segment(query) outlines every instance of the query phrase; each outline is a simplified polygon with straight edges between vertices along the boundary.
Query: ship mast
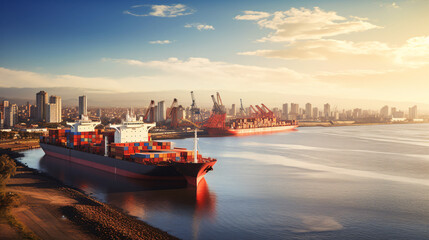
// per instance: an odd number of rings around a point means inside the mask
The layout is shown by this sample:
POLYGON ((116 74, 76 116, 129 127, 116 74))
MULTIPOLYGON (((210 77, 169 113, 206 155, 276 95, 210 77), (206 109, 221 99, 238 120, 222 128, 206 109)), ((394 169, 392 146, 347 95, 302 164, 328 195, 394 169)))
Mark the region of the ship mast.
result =
POLYGON ((197 158, 198 148, 197 150, 198 146, 197 130, 197 128, 195 128, 194 141, 194 163, 198 163, 198 156, 197 158))

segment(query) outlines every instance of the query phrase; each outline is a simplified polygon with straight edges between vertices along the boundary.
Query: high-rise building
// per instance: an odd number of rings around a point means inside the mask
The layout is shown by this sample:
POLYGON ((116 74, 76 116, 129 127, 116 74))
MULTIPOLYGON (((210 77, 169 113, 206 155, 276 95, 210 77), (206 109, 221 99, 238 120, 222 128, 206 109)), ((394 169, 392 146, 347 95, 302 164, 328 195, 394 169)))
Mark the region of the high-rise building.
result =
POLYGON ((0 128, 3 128, 4 126, 4 121, 6 112, 5 111, 6 108, 9 107, 9 101, 5 100, 3 100, 0 105, 0 128))
POLYGON ((231 108, 230 115, 232 116, 236 116, 236 105, 234 104, 233 103, 231 108))
POLYGON ((83 115, 87 116, 87 99, 86 95, 82 95, 84 96, 79 96, 79 117, 81 117, 83 115))
POLYGON ((416 119, 417 117, 417 107, 416 105, 414 106, 409 108, 409 117, 407 118, 412 119, 416 119))
POLYGON ((284 103, 282 107, 282 119, 283 119, 287 120, 288 118, 289 111, 287 110, 289 110, 288 107, 288 103, 284 103))
POLYGON ((102 114, 102 111, 100 107, 97 111, 97 117, 101 118, 102 114))
POLYGON ((391 108, 391 114, 393 118, 394 116, 397 111, 398 110, 394 107, 391 108))
POLYGON ((383 118, 387 118, 389 115, 389 107, 386 105, 380 109, 380 117, 383 118))
POLYGON ((25 111, 26 115, 26 119, 27 117, 28 119, 32 117, 31 113, 31 109, 32 105, 27 101, 26 107, 25 109, 26 113, 25 111))
POLYGON ((328 103, 324 104, 324 117, 326 118, 330 118, 331 114, 330 105, 331 104, 328 103))
POLYGON ((11 128, 16 124, 18 123, 18 106, 15 104, 11 104, 11 105, 5 108, 4 125, 4 127, 8 127, 11 128))
POLYGON ((306 119, 312 119, 312 107, 311 103, 307 103, 305 107, 305 111, 306 119))
POLYGON ((45 121, 46 119, 46 105, 48 102, 48 96, 47 92, 43 91, 40 91, 40 92, 36 94, 37 115, 37 120, 40 121, 45 121))
POLYGON ((299 112, 299 104, 293 103, 291 103, 291 107, 288 119, 292 120, 296 120, 298 118, 299 112))
POLYGON ((313 116, 312 114, 313 119, 317 119, 319 116, 319 111, 317 107, 314 107, 313 110, 313 116))
POLYGON ((295 115, 299 114, 299 104, 293 103, 291 103, 291 107, 290 114, 295 114, 295 115))
POLYGON ((164 121, 166 118, 166 114, 165 101, 160 101, 159 103, 158 101, 157 114, 157 120, 155 121, 164 121))
POLYGON ((47 107, 51 108, 48 110, 47 108, 47 122, 61 122, 62 120, 62 104, 61 97, 52 95, 49 99, 49 106, 46 107, 49 108, 47 107), (48 112, 49 114, 49 121, 48 118, 48 112), (56 106, 56 109, 52 109, 55 108, 56 106))

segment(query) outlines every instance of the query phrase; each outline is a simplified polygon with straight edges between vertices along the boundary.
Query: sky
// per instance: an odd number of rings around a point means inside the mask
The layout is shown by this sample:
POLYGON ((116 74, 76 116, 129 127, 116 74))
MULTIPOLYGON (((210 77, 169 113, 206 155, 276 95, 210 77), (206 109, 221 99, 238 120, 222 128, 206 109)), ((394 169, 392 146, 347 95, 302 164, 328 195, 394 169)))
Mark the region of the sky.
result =
POLYGON ((365 0, 355 1, 333 0, 304 0, 182 1, 144 0, 100 1, 60 1, 2 0, 0 6, 0 87, 79 87, 116 92, 127 92, 176 90, 257 91, 289 94, 357 99, 368 99, 405 102, 429 103, 429 2, 425 0, 365 0))

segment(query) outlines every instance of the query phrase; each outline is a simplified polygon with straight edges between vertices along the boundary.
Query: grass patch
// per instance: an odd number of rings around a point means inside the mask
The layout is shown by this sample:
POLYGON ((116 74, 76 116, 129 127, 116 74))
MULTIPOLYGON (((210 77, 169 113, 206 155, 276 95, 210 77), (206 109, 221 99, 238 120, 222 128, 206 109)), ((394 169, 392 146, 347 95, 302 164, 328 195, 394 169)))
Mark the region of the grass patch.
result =
POLYGON ((9 224, 12 228, 16 229, 18 233, 22 239, 39 239, 35 234, 30 231, 11 214, 11 209, 15 207, 19 206, 20 202, 19 200, 20 198, 18 194, 11 192, 5 191, 5 184, 8 179, 16 173, 16 165, 14 161, 7 155, 2 155, 0 158, 0 220, 1 220, 9 224))

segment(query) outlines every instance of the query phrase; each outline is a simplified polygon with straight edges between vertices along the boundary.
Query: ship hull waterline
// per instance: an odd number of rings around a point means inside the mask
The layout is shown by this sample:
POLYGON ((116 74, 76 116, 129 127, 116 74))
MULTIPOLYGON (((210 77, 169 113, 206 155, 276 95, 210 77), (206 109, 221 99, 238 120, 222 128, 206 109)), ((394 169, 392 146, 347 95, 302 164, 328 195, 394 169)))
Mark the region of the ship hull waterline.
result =
POLYGON ((174 163, 170 165, 148 165, 112 158, 62 147, 43 143, 40 143, 41 148, 44 150, 45 154, 56 158, 82 165, 114 174, 131 178, 146 180, 173 181, 186 181, 189 185, 197 187, 199 183, 204 176, 212 167, 216 162, 216 160, 206 163, 174 163))

